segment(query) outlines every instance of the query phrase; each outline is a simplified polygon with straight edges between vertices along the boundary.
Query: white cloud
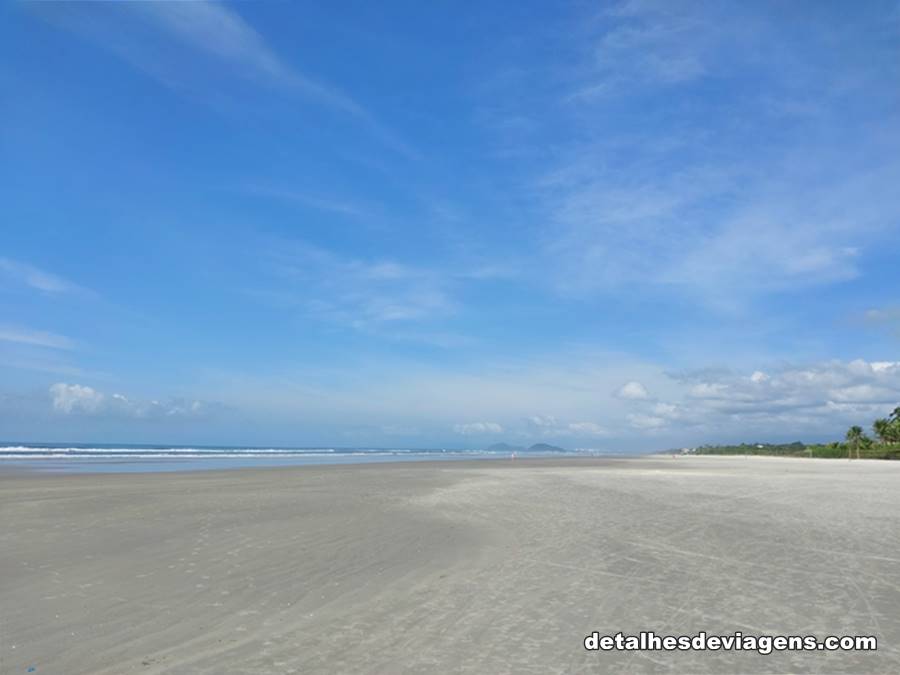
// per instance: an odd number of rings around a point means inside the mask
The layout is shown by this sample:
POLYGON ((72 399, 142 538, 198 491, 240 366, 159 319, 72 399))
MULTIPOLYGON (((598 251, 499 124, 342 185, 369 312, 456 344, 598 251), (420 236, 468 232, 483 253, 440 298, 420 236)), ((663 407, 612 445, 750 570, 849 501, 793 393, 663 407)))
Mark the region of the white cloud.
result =
POLYGON ((648 390, 639 382, 635 381, 630 381, 620 387, 616 394, 620 399, 635 400, 641 400, 649 398, 648 390))
POLYGON ((205 416, 215 407, 201 401, 173 398, 163 402, 156 400, 133 400, 121 394, 106 395, 90 386, 64 383, 54 383, 49 389, 53 409, 60 414, 72 414, 101 415, 147 419, 166 418, 189 418, 205 416))
POLYGON ((547 415, 533 415, 526 418, 526 423, 536 429, 543 430, 553 430, 558 429, 560 425, 556 417, 547 415))
POLYGON ((75 346, 72 340, 64 336, 48 332, 34 330, 12 326, 6 326, 0 325, 0 341, 4 341, 42 347, 65 350, 71 350, 75 346))
POLYGON ((654 405, 653 410, 655 415, 665 418, 677 418, 680 414, 680 410, 679 406, 669 403, 660 402, 654 405))
POLYGON ((53 409, 68 414, 81 412, 90 414, 98 412, 104 404, 105 399, 104 395, 90 387, 74 384, 56 383, 50 387, 53 409))
POLYGON ((493 422, 471 422, 473 423, 455 424, 454 429, 455 433, 465 435, 474 435, 493 434, 504 433, 504 428, 500 424, 493 422))
POLYGON ((884 361, 830 361, 799 365, 775 365, 768 361, 742 370, 710 370, 670 375, 661 367, 634 361, 622 356, 578 353, 556 362, 506 362, 469 370, 458 365, 439 367, 399 359, 375 362, 353 357, 343 366, 300 371, 286 364, 277 378, 232 374, 207 383, 221 399, 247 414, 288 421, 292 425, 334 428, 339 435, 349 418, 368 430, 355 437, 368 444, 385 424, 412 425, 421 431, 420 438, 443 442, 449 432, 462 438, 497 437, 529 444, 541 440, 571 448, 595 438, 611 439, 619 449, 680 447, 708 442, 771 440, 824 440, 841 437, 851 423, 867 426, 900 404, 900 363, 884 361), (618 386, 636 376, 653 392, 652 398, 623 400, 615 395, 618 386), (754 378, 755 372, 765 372, 769 379, 754 378))
POLYGON ((683 387, 681 400, 657 403, 652 410, 631 416, 628 421, 637 428, 705 430, 710 433, 757 433, 826 434, 833 433, 849 424, 869 425, 874 418, 885 415, 900 403, 900 363, 856 360, 850 362, 832 361, 806 366, 788 366, 766 373, 755 371, 747 376, 731 372, 708 372, 680 377, 683 387))

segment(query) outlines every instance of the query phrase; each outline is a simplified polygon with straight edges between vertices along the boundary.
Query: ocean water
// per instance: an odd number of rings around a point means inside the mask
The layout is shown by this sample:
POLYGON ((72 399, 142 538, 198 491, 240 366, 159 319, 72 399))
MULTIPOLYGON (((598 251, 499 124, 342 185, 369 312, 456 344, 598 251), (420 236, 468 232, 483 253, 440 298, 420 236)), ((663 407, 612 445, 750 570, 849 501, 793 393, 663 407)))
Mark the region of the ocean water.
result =
MULTIPOLYGON (((350 464, 416 461, 446 461, 480 459, 512 459, 510 452, 497 452, 442 449, 342 448, 309 448, 218 446, 172 446, 105 444, 11 444, 0 444, 0 470, 6 469, 64 473, 118 473, 183 471, 334 464, 350 464)), ((517 457, 564 456, 583 456, 595 453, 580 452, 562 453, 520 452, 517 457)))

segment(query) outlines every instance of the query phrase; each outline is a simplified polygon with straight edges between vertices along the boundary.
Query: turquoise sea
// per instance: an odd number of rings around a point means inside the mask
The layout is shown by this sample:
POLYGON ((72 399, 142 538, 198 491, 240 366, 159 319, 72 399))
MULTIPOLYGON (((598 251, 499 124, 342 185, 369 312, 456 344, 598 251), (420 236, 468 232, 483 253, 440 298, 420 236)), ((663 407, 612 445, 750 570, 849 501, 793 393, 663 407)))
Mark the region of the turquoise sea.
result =
MULTIPOLYGON (((477 451, 453 449, 381 448, 302 448, 280 447, 135 445, 131 444, 53 444, 8 443, 0 445, 0 469, 72 473, 118 473, 182 471, 335 464, 350 464, 419 461, 445 461, 483 459, 514 459, 510 452, 477 451)), ((583 456, 597 453, 580 451, 547 453, 519 452, 516 457, 565 456, 583 456)))

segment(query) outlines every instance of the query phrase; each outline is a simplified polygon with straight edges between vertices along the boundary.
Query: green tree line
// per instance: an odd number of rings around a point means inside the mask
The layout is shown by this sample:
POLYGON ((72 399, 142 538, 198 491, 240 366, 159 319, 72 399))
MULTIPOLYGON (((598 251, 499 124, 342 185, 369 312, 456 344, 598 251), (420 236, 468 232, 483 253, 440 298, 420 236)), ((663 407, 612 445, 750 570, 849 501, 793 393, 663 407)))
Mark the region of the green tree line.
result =
POLYGON ((826 444, 806 444, 799 442, 784 444, 748 444, 717 446, 702 446, 694 450, 695 454, 762 455, 800 456, 830 458, 885 459, 900 459, 900 406, 897 406, 888 417, 875 420, 872 425, 873 437, 868 436, 862 426, 854 425, 848 430, 843 441, 838 441, 826 444))
POLYGON ((872 426, 876 441, 868 437, 860 426, 856 425, 850 427, 845 436, 845 442, 849 458, 853 456, 854 452, 857 459, 861 458, 861 448, 870 451, 876 442, 884 446, 900 444, 900 407, 896 407, 888 417, 875 420, 872 426))

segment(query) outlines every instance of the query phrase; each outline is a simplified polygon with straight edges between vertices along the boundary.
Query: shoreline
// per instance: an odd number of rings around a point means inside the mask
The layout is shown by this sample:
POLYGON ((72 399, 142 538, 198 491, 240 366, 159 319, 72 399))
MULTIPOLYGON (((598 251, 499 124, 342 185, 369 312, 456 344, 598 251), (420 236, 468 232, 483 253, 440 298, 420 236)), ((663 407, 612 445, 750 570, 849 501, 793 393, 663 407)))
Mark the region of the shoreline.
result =
MULTIPOLYGON (((18 475, 84 475, 93 476, 127 474, 137 475, 158 473, 170 475, 189 473, 267 471, 271 470, 284 471, 323 467, 340 467, 451 464, 461 467, 491 463, 527 466, 551 465, 557 463, 567 466, 586 466, 613 461, 629 461, 671 459, 727 458, 738 459, 759 458, 833 461, 849 459, 845 457, 810 457, 805 455, 772 453, 717 453, 656 451, 637 454, 580 454, 576 453, 508 456, 502 455, 444 456, 439 454, 410 457, 398 456, 370 458, 361 455, 350 456, 336 455, 337 462, 321 458, 311 461, 301 458, 288 459, 269 456, 249 458, 243 456, 229 457, 178 457, 90 456, 11 458, 0 459, 0 477, 18 475)), ((893 462, 893 458, 863 457, 859 459, 893 462)))
POLYGON ((277 459, 261 459, 246 463, 237 458, 188 458, 159 459, 124 458, 118 459, 69 458, 63 459, 56 458, 21 460, 0 460, 0 477, 13 474, 64 475, 105 475, 157 473, 165 474, 276 470, 282 471, 326 467, 368 467, 402 465, 412 466, 450 464, 462 467, 494 462, 515 464, 522 463, 559 462, 567 465, 585 462, 588 466, 596 461, 631 460, 655 455, 571 455, 517 457, 486 456, 482 457, 393 459, 386 461, 356 461, 334 462, 282 463, 277 459), (102 469, 93 471, 85 470, 93 465, 102 469), (184 468, 165 468, 183 464, 184 468))
POLYGON ((515 457, 490 457, 455 459, 402 459, 380 462, 361 462, 292 464, 275 464, 266 466, 264 460, 257 464, 238 466, 221 466, 228 460, 182 460, 186 462, 218 464, 218 466, 158 470, 147 467, 154 463, 139 459, 104 460, 76 459, 61 460, 57 459, 35 460, 26 463, 14 460, 0 461, 0 482, 15 477, 85 477, 158 475, 171 477, 181 475, 222 475, 321 470, 390 469, 396 467, 434 467, 451 466, 462 469, 470 469, 486 466, 506 466, 510 468, 597 467, 625 463, 674 459, 692 461, 702 460, 719 461, 738 460, 773 461, 792 460, 811 463, 867 462, 899 463, 889 459, 871 458, 858 459, 752 454, 739 455, 709 454, 677 454, 656 452, 647 454, 624 455, 515 457), (93 464, 132 466, 134 470, 84 470, 48 469, 41 467, 41 462, 59 464, 73 463, 89 466, 93 464))

